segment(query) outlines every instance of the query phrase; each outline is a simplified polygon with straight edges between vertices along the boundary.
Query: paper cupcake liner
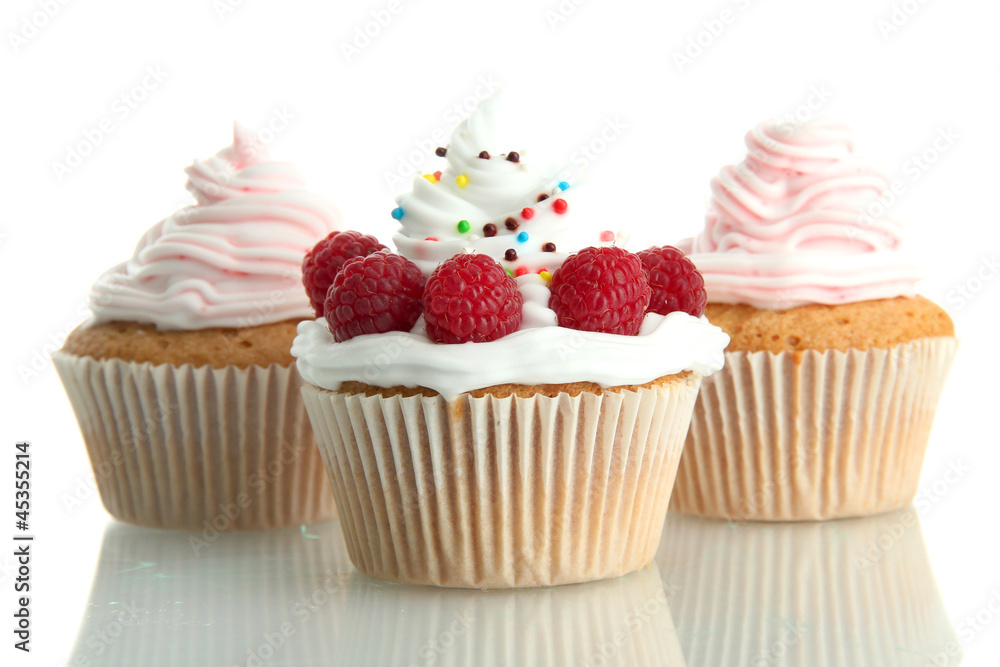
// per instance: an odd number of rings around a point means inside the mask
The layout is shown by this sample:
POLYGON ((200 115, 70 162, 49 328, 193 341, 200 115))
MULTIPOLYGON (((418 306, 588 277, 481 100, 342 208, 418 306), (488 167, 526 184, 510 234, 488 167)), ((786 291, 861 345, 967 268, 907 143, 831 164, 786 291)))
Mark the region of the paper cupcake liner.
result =
POLYGON ((345 634, 337 665, 434 665, 438 667, 492 667, 538 665, 571 667, 580 665, 685 667, 670 608, 672 591, 666 588, 655 565, 615 579, 551 588, 478 591, 389 584, 374 586, 361 574, 348 590, 345 634))
POLYGON ((808 351, 804 353, 726 352, 726 368, 704 381, 695 409, 671 504, 672 511, 739 520, 808 520, 870 515, 904 507, 914 498, 935 410, 958 344, 955 338, 924 338, 887 349, 808 351))
POLYGON ((480 588, 544 586, 614 577, 636 570, 653 560, 700 378, 691 375, 652 389, 523 398, 462 395, 451 404, 439 396, 369 396, 331 392, 306 384, 302 393, 332 482, 351 559, 361 572, 397 582, 480 588))
POLYGON ((270 528, 335 519, 336 510, 299 392, 302 382, 293 366, 250 367, 246 369, 140 364, 113 359, 99 360, 57 352, 52 356, 77 417, 104 506, 116 519, 146 527, 200 530, 237 530, 270 528))
POLYGON ((328 664, 344 637, 330 629, 342 627, 348 584, 355 573, 348 559, 337 522, 272 531, 221 533, 204 543, 192 543, 188 532, 152 530, 110 521, 105 531, 91 590, 68 665, 165 667, 178 665, 211 666, 292 664, 299 665, 328 664))
POLYGON ((657 561, 664 579, 671 577, 676 585, 670 603, 684 655, 690 665, 806 665, 810 667, 959 665, 962 649, 937 587, 916 512, 912 507, 877 516, 828 522, 770 524, 752 523, 739 524, 669 513, 657 561))

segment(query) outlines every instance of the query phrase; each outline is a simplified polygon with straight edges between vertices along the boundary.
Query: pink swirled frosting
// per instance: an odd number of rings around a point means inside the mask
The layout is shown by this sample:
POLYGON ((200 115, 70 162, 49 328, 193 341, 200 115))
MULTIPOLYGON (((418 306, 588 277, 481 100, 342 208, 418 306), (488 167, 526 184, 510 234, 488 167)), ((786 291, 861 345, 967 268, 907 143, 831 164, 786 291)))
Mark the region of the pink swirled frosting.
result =
POLYGON ((689 255, 704 276, 710 302, 746 303, 758 308, 785 309, 812 303, 835 304, 914 295, 915 282, 922 277, 916 265, 901 251, 903 225, 893 219, 869 214, 869 204, 889 187, 889 180, 875 164, 855 153, 855 135, 845 123, 829 119, 818 119, 802 124, 763 121, 745 136, 748 154, 741 164, 725 166, 711 182, 712 197, 703 232, 678 244, 689 255))
POLYGON ((186 187, 199 203, 176 212, 150 228, 137 245, 133 257, 103 274, 91 289, 89 303, 96 322, 131 321, 155 324, 160 329, 199 329, 213 327, 244 327, 313 316, 301 282, 301 258, 317 241, 341 226, 340 214, 331 202, 305 190, 302 177, 290 163, 271 161, 262 145, 244 128, 236 124, 233 144, 206 160, 197 160, 185 170, 189 178, 186 187))

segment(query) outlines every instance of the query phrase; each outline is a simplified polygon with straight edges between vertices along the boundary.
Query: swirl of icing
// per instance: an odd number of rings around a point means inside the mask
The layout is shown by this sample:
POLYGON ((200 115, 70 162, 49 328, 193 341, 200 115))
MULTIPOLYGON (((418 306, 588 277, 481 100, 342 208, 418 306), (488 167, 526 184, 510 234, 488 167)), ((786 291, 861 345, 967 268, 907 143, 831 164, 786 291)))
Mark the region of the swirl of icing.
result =
POLYGON ((400 221, 400 230, 392 237, 397 250, 429 274, 441 262, 468 249, 494 257, 510 270, 524 268, 533 273, 543 269, 554 270, 567 256, 566 251, 599 243, 597 232, 574 220, 578 189, 571 189, 558 170, 548 165, 533 165, 527 152, 511 155, 511 147, 499 143, 496 130, 497 105, 499 97, 495 95, 479 104, 470 116, 454 129, 445 157, 447 166, 435 174, 419 175, 414 178, 412 191, 399 196, 394 214, 400 221), (505 259, 508 250, 514 250, 517 259, 505 259), (494 235, 489 235, 486 225, 492 225, 494 235))
POLYGON ((922 277, 918 269, 901 251, 903 225, 889 217, 868 215, 865 207, 890 186, 888 178, 874 163, 855 154, 855 135, 845 123, 829 119, 818 119, 798 125, 769 120, 761 123, 745 136, 748 154, 741 164, 725 166, 711 182, 712 197, 703 232, 678 244, 702 272, 710 302, 747 303, 759 308, 784 309, 812 303, 831 304, 914 295, 914 283, 922 277))
POLYGON ((303 189, 302 177, 290 163, 270 161, 264 149, 246 129, 236 124, 233 144, 207 160, 197 160, 185 170, 189 178, 186 186, 199 204, 181 209, 150 228, 137 245, 132 258, 104 273, 91 288, 89 304, 96 322, 131 321, 155 324, 160 329, 199 329, 213 327, 243 327, 312 316, 309 301, 301 285, 302 256, 320 239, 341 226, 340 215, 333 203, 303 189))

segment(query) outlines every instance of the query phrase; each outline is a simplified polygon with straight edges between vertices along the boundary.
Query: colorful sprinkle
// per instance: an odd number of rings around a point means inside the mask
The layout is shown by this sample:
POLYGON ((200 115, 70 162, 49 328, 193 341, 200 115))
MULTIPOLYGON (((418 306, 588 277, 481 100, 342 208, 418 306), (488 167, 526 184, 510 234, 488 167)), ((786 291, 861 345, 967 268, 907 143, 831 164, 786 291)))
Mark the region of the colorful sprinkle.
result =
POLYGON ((437 182, 437 177, 433 174, 424 174, 423 177, 428 181, 433 184, 437 182))
POLYGON ((518 153, 513 151, 507 154, 506 160, 511 162, 518 163, 520 158, 518 153))
POLYGON ((545 281, 547 282, 551 280, 552 278, 552 274, 548 271, 543 269, 543 270, 539 272, 540 277, 545 281))
POLYGON ((405 210, 400 207, 396 207, 398 208, 393 209, 391 213, 392 218, 396 220, 402 219, 405 214, 405 210))
POLYGON ((522 266, 517 268, 515 272, 516 276, 519 276, 526 275, 531 272, 526 267, 522 266))
POLYGON ((486 151, 484 150, 479 153, 478 157, 481 159, 490 159, 490 154, 486 151))
POLYGON ((435 149, 435 154, 440 157, 445 157, 447 152, 447 148, 443 147, 439 147, 435 149))
POLYGON ((544 193, 540 193, 542 194, 539 194, 536 200, 537 202, 541 202, 549 198, 549 195, 544 193))
POLYGON ((469 181, 468 177, 464 173, 456 177, 456 183, 458 187, 462 188, 466 187, 469 181))
POLYGON ((527 232, 523 231, 518 234, 517 239, 519 242, 524 243, 529 239, 529 236, 527 232))
POLYGON ((428 241, 433 241, 435 242, 439 240, 435 237, 426 237, 425 240, 428 241))
POLYGON ((512 248, 506 250, 504 256, 507 261, 515 261, 518 256, 516 250, 512 248))
POLYGON ((530 220, 534 215, 534 210, 529 207, 525 207, 521 212, 522 217, 527 220, 530 220))
POLYGON ((563 214, 568 208, 568 203, 564 199, 560 198, 554 201, 552 205, 553 210, 558 214, 563 214))
POLYGON ((609 230, 601 231, 600 238, 600 242, 613 242, 615 239, 615 233, 609 230))
POLYGON ((557 185, 558 188, 563 191, 567 190, 570 186, 568 182, 564 181, 560 181, 557 185))
POLYGON ((516 275, 514 271, 508 268, 504 270, 506 271, 506 272, 510 277, 514 278, 517 276, 516 275))
POLYGON ((442 176, 442 172, 440 171, 435 171, 433 174, 435 178, 439 181, 440 181, 442 176))
POLYGON ((483 232, 485 237, 491 237, 496 236, 497 232, 497 228, 495 224, 491 223, 487 223, 483 228, 483 232))
POLYGON ((512 217, 508 217, 505 221, 505 228, 512 231, 515 230, 519 227, 519 222, 512 217))
POLYGON ((552 242, 546 242, 542 247, 543 252, 556 252, 556 245, 552 242))
POLYGON ((470 223, 466 220, 462 220, 457 223, 457 228, 459 232, 463 234, 468 232, 470 228, 470 223))

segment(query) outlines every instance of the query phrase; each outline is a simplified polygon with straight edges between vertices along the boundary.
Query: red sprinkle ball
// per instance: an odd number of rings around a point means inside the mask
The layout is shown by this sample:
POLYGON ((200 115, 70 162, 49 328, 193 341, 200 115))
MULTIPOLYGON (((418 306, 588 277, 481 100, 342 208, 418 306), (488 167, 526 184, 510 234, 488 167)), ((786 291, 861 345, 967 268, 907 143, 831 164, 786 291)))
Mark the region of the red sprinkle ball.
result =
POLYGON ((524 219, 529 220, 534 217, 535 212, 531 207, 526 207, 521 211, 521 215, 524 219))
POLYGON ((324 303, 329 289, 339 271, 348 260, 369 255, 380 250, 387 250, 386 246, 380 243, 375 237, 355 231, 335 231, 319 242, 305 255, 302 266, 302 278, 305 289, 317 318, 324 317, 324 303))
POLYGON ((601 231, 600 238, 600 242, 613 242, 616 237, 615 233, 609 230, 601 231))
POLYGON ((666 245, 658 247, 652 247, 638 253, 646 273, 648 282, 652 291, 648 310, 663 315, 678 311, 682 311, 696 317, 703 316, 707 299, 703 276, 691 261, 683 252, 672 246, 666 245))
POLYGON ((613 247, 588 247, 570 256, 554 273, 549 285, 551 293, 549 307, 556 313, 559 326, 580 330, 625 335, 632 335, 638 332, 650 299, 650 289, 639 257, 621 248, 613 247))
POLYGON ((486 254, 459 254, 439 265, 427 280, 422 299, 427 334, 434 342, 451 344, 493 341, 517 330, 521 322, 522 297, 518 291, 516 282, 497 262, 486 254))
POLYGON ((565 213, 568 208, 568 203, 564 199, 560 198, 553 201, 552 208, 555 213, 560 214, 565 213))
POLYGON ((337 343, 359 335, 410 330, 420 316, 424 279, 422 273, 414 263, 399 255, 388 253, 377 253, 364 257, 357 257, 346 262, 330 287, 325 303, 326 319, 337 343))

